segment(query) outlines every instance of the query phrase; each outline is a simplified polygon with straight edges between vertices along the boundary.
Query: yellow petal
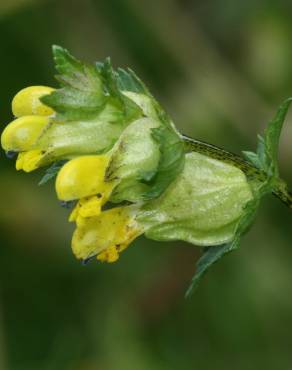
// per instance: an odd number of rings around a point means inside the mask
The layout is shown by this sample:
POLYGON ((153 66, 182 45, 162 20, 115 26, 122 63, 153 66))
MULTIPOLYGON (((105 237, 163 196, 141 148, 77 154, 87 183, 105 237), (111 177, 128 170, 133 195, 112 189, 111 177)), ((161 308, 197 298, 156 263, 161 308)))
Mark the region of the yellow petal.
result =
POLYGON ((16 164, 15 164, 17 172, 19 170, 22 170, 23 166, 24 159, 25 155, 27 152, 22 152, 24 153, 19 153, 17 157, 16 164))
POLYGON ((27 151, 33 148, 34 144, 41 134, 45 128, 49 123, 49 118, 41 116, 26 116, 24 117, 18 118, 6 126, 1 136, 1 144, 4 150, 9 151, 27 151))
POLYGON ((79 201, 73 209, 69 216, 69 217, 68 221, 71 222, 73 222, 77 220, 79 212, 79 206, 80 208, 79 201))
POLYGON ((74 233, 72 243, 73 252, 77 258, 85 260, 96 255, 98 259, 102 261, 113 262, 117 260, 120 252, 126 248, 133 240, 143 232, 142 228, 137 223, 135 220, 136 208, 132 206, 126 207, 118 207, 103 212, 98 216, 85 219, 83 221, 77 228, 74 233))
POLYGON ((54 91, 54 89, 49 87, 43 86, 32 86, 23 89, 17 93, 13 99, 12 104, 12 111, 15 117, 20 117, 28 115, 33 115, 48 116, 54 114, 54 110, 44 104, 39 100, 41 96, 47 95, 54 91))
POLYGON ((38 168, 39 167, 39 163, 43 156, 43 154, 41 150, 31 150, 31 151, 19 153, 18 156, 16 163, 16 169, 18 170, 22 170, 26 172, 30 172, 38 168))
MULTIPOLYGON (((114 184, 113 182, 104 182, 105 171, 110 157, 107 155, 91 155, 87 156, 82 156, 71 160, 64 165, 59 172, 56 181, 56 189, 57 195, 60 200, 67 201, 85 198, 95 195, 99 198, 102 205, 107 200, 113 188, 114 184)), ((96 198, 93 202, 97 203, 96 198)))

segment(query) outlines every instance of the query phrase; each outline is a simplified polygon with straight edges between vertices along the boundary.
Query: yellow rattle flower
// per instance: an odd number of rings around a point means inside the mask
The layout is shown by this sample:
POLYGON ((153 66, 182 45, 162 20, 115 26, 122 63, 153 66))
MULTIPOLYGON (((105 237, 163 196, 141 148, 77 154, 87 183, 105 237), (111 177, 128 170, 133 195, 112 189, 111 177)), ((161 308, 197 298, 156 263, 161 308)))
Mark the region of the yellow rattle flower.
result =
POLYGON ((29 115, 48 116, 54 114, 54 110, 41 102, 40 98, 53 92, 54 90, 53 88, 45 86, 31 86, 26 88, 25 88, 18 92, 13 99, 12 104, 12 111, 14 116, 17 117, 27 116, 29 115))
POLYGON ((115 184, 115 181, 109 182, 105 182, 105 173, 110 157, 109 155, 88 155, 75 158, 66 163, 59 172, 56 179, 56 192, 59 200, 67 202, 78 200, 78 202, 71 214, 69 220, 74 221, 78 223, 82 222, 82 218, 90 217, 99 215, 102 206, 108 199, 115 184))
POLYGON ((16 169, 28 172, 32 171, 38 167, 38 163, 42 157, 42 150, 35 148, 35 144, 45 130, 49 125, 50 121, 50 117, 54 112, 53 110, 42 103, 39 98, 50 93, 55 90, 53 88, 42 86, 31 86, 20 91, 14 98, 12 104, 12 109, 13 113, 17 118, 6 126, 1 136, 1 145, 9 157, 11 157, 15 154, 19 153, 16 163, 16 169))
POLYGON ((87 218, 82 224, 78 225, 73 235, 72 244, 72 248, 73 252, 78 259, 81 259, 85 262, 91 258, 95 257, 99 260, 105 262, 115 262, 119 257, 119 253, 128 247, 129 244, 137 237, 143 233, 143 229, 139 226, 135 220, 135 216, 136 210, 135 206, 128 206, 126 207, 118 207, 103 212, 98 216, 87 218))

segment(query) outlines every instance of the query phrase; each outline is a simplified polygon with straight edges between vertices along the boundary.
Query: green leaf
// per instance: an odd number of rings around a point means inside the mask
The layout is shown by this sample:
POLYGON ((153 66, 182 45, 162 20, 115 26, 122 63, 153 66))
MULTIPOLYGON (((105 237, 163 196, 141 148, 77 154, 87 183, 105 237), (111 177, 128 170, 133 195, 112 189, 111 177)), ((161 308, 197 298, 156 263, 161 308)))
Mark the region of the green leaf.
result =
POLYGON ((256 153, 250 152, 243 152, 246 158, 254 165, 265 172, 268 177, 272 177, 275 179, 279 179, 278 157, 278 153, 280 136, 287 113, 292 100, 292 98, 289 98, 285 101, 284 101, 278 109, 275 116, 269 123, 264 133, 263 137, 258 134, 258 144, 256 153))
POLYGON ((212 265, 220 259, 226 254, 230 252, 230 243, 227 244, 204 248, 203 254, 198 261, 196 265, 196 272, 184 296, 187 298, 194 292, 198 285, 201 279, 212 265))
POLYGON ((94 65, 88 65, 79 61, 75 58, 65 49, 59 46, 53 46, 53 53, 57 71, 59 72, 57 78, 63 88, 57 90, 50 94, 41 98, 42 102, 52 108, 58 113, 59 119, 64 120, 79 120, 92 118, 99 114, 102 109, 103 109, 107 99, 103 91, 103 86, 101 77, 99 72, 94 65))
POLYGON ((147 200, 160 196, 175 179, 183 169, 185 160, 184 144, 180 136, 170 127, 164 125, 153 129, 152 130, 152 137, 160 145, 160 161, 155 175, 150 176, 148 182, 145 176, 143 182, 148 184, 150 186, 150 190, 144 193, 143 198, 147 200))
POLYGON ((61 160, 57 162, 56 162, 46 170, 45 174, 42 178, 38 184, 39 185, 43 185, 52 179, 56 177, 59 171, 67 161, 68 160, 61 160))
POLYGON ((58 71, 59 75, 56 76, 60 83, 67 87, 68 86, 82 91, 93 90, 102 94, 102 82, 99 74, 96 69, 94 65, 88 65, 78 60, 69 53, 69 51, 59 46, 53 46, 53 53, 55 64, 56 70, 58 71))
POLYGON ((273 120, 269 123, 267 128, 266 128, 264 136, 265 150, 262 161, 265 163, 267 173, 273 176, 279 176, 278 161, 278 153, 280 136, 287 113, 292 100, 292 98, 289 98, 281 104, 273 120))

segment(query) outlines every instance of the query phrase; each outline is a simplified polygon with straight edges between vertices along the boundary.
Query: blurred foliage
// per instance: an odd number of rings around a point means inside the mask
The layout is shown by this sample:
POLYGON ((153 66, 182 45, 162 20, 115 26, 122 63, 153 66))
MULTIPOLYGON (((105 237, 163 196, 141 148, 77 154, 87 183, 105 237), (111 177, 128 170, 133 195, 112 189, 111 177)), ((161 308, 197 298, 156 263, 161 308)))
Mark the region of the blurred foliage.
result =
MULTIPOLYGON (((194 270, 195 261, 199 255, 197 248, 181 243, 156 243, 140 239, 114 265, 92 263, 85 267, 76 262, 70 251, 71 226, 67 224, 65 211, 60 209, 50 186, 36 187, 42 173, 31 176, 15 173, 12 163, 1 153, 0 165, 1 211, 0 218, 1 238, 0 261, 0 370, 129 370, 200 369, 209 370, 290 369, 292 360, 292 301, 290 290, 292 276, 291 213, 272 197, 264 203, 255 226, 242 243, 242 249, 224 260, 214 268, 191 299, 184 300, 183 295, 194 270)), ((255 149, 256 133, 261 131, 281 101, 291 94, 292 75, 291 52, 292 27, 290 17, 292 5, 289 1, 261 0, 234 1, 154 0, 2 0, 0 6, 1 75, 0 96, 0 114, 2 127, 12 119, 10 104, 13 95, 23 87, 35 84, 54 85, 50 45, 54 43, 70 48, 74 54, 90 61, 101 60, 110 54, 115 66, 129 66, 141 76, 173 117, 181 131, 237 152, 255 149)), ((283 177, 292 183, 291 162, 292 125, 288 124, 281 141, 281 169, 283 177)))

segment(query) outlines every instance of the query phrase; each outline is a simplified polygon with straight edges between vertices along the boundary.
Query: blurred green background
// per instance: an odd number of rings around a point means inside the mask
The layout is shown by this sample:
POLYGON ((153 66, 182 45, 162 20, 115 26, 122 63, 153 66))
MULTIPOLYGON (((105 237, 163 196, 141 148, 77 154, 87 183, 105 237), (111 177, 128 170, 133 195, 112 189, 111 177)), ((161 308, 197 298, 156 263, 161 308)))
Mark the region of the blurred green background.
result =
MULTIPOLYGON (((183 296, 194 271, 199 249, 183 243, 157 243, 140 238, 113 264, 91 263, 85 267, 75 260, 70 249, 72 226, 66 222, 67 213, 58 206, 52 183, 42 187, 36 186, 42 172, 31 175, 15 172, 13 163, 2 152, 0 178, 1 200, 0 224, 1 230, 0 266, 0 370, 259 370, 291 370, 292 364, 292 213, 272 197, 263 203, 256 224, 243 241, 241 249, 215 266, 190 300, 185 300, 183 296)), ((101 60, 110 55, 115 66, 129 66, 137 72, 173 117, 182 132, 237 152, 254 149, 257 133, 261 132, 281 101, 292 94, 292 1, 276 0, 220 0, 1 0, 0 5, 0 113, 2 129, 12 118, 10 103, 15 93, 25 86, 40 84, 55 86, 51 47, 54 43, 69 48, 77 57, 90 61, 101 60)), ((292 120, 291 114, 281 140, 281 174, 292 184, 291 160, 292 120)))

